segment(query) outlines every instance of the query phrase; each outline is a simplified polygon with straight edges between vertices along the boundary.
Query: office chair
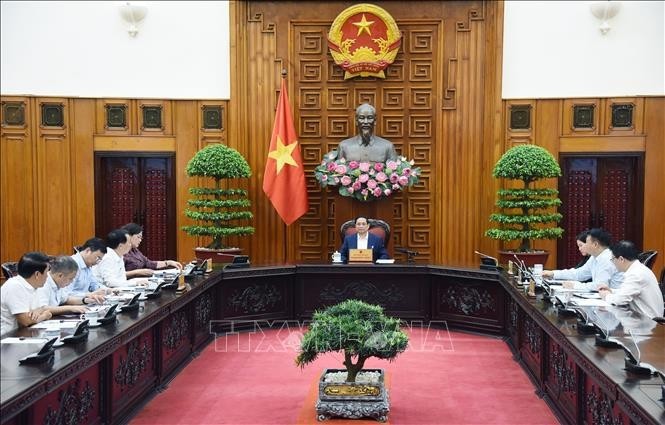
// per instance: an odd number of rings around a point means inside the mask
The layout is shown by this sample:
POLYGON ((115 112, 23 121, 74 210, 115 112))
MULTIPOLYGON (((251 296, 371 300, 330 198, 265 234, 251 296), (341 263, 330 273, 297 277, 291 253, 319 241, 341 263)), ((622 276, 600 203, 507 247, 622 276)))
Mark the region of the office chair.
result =
MULTIPOLYGON (((390 235, 391 231, 390 226, 387 222, 379 219, 372 219, 368 218, 368 222, 369 228, 368 232, 382 238, 384 244, 386 248, 390 240, 390 235)), ((341 233, 342 240, 347 236, 352 235, 356 233, 355 224, 355 220, 351 219, 343 223, 340 229, 341 233)))
POLYGON ((1 266, 3 274, 6 279, 9 279, 17 275, 17 262, 6 262, 1 264, 1 266))
POLYGON ((638 255, 638 260, 646 266, 650 268, 651 269, 653 265, 654 264, 658 254, 658 251, 650 250, 652 251, 645 251, 639 254, 638 255))

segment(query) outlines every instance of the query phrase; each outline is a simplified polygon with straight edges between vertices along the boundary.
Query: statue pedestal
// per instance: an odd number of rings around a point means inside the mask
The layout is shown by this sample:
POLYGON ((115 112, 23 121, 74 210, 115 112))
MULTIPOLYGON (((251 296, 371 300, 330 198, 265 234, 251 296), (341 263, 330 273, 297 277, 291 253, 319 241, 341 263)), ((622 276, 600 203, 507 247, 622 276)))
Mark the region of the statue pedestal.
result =
MULTIPOLYGON (((337 193, 333 195, 335 196, 334 207, 336 247, 341 246, 342 242, 340 231, 342 225, 348 220, 352 220, 361 215, 373 219, 381 219, 392 225, 394 214, 392 197, 367 202, 363 202, 350 197, 341 196, 337 193)), ((386 241, 386 245, 390 246, 389 241, 386 241)))

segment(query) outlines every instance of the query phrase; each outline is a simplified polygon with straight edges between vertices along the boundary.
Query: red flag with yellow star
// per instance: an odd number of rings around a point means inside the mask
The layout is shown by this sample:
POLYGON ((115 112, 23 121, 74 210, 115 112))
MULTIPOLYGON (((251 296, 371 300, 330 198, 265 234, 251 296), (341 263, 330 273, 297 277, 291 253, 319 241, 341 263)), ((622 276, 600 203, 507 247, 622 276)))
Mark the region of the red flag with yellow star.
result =
POLYGON ((290 109, 285 80, 282 79, 281 88, 264 176, 263 185, 263 190, 270 199, 274 207, 284 222, 289 225, 308 211, 308 202, 303 163, 290 109))

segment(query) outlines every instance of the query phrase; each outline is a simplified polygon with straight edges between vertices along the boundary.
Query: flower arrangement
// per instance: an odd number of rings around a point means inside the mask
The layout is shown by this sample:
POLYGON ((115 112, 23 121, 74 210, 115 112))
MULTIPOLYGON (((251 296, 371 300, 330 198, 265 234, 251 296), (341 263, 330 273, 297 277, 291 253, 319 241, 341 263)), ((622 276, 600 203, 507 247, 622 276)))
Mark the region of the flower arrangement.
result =
POLYGON ((339 195, 353 197, 361 201, 369 201, 389 196, 393 193, 412 186, 418 182, 418 177, 421 173, 421 169, 414 166, 414 160, 408 161, 404 156, 394 160, 389 160, 385 162, 374 162, 348 161, 344 159, 338 159, 335 151, 325 155, 320 165, 315 168, 315 177, 322 187, 331 186, 339 186, 339 195))

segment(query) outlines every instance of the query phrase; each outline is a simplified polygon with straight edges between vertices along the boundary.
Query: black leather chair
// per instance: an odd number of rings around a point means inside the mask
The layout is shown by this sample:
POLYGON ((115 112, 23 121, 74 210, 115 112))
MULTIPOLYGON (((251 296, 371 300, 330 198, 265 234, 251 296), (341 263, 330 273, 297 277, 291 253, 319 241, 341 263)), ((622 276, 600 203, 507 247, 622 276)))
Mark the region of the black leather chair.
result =
POLYGON ((658 254, 658 251, 645 251, 639 254, 638 255, 638 260, 646 266, 650 268, 652 268, 654 264, 658 254))
MULTIPOLYGON (((368 218, 368 222, 369 228, 368 232, 373 234, 382 238, 384 243, 384 247, 387 247, 389 243, 391 231, 390 226, 387 222, 379 219, 374 219, 368 218)), ((349 220, 342 224, 340 231, 341 231, 342 241, 344 237, 352 235, 356 233, 355 224, 355 220, 349 220)))
POLYGON ((5 279, 8 279, 12 277, 17 276, 17 262, 6 262, 1 265, 3 275, 4 275, 5 279))

